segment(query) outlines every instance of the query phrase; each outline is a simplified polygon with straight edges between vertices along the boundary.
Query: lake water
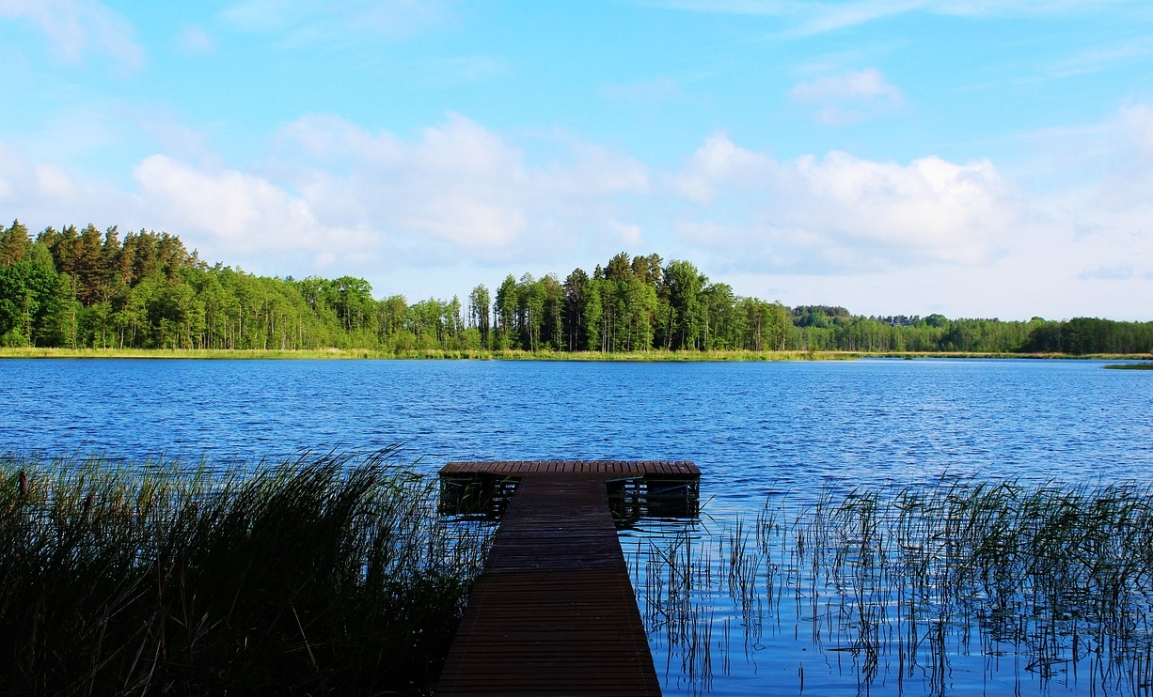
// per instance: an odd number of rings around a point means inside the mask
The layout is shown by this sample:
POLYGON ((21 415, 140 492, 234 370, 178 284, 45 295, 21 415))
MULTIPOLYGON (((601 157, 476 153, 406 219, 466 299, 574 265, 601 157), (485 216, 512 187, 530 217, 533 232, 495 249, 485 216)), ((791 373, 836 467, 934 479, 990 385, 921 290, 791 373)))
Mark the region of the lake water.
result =
MULTIPOLYGON (((0 451, 107 456, 112 459, 176 458, 220 464, 292 457, 304 451, 362 453, 398 443, 429 472, 455 459, 688 459, 701 466, 706 523, 648 534, 686 535, 710 545, 736 516, 755 517, 769 492, 789 491, 801 501, 823 490, 939 481, 941 476, 1080 484, 1150 479, 1153 474, 1153 371, 1111 371, 1092 361, 878 360, 778 363, 667 363, 344 361, 0 360, 0 451)), ((685 659, 654 634, 654 647, 668 693, 753 694, 772 686, 787 694, 816 694, 897 693, 895 680, 862 681, 858 661, 812 641, 803 611, 773 616, 775 630, 750 637, 749 618, 707 588, 697 595, 697 628, 708 625, 711 653, 707 679, 679 675, 685 659)), ((993 670, 978 650, 972 666, 959 658, 950 667, 949 690, 934 679, 900 680, 904 693, 997 694, 1001 688, 1031 691, 1037 672, 1022 666, 993 670)), ((1045 690, 1090 694, 1105 682, 1088 679, 1043 684, 1045 690)), ((625 534, 626 548, 641 549, 642 532, 625 534)), ((720 565, 724 543, 705 563, 720 565)), ((645 567, 643 549, 633 561, 634 568, 645 567)))

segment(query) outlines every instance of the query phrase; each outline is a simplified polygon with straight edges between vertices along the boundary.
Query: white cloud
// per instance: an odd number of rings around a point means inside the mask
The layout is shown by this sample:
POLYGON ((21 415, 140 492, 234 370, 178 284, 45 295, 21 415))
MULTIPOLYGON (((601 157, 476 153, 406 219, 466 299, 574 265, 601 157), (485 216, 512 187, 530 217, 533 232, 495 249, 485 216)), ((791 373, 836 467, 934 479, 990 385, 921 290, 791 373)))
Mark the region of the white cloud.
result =
POLYGON ((795 102, 816 107, 818 120, 827 125, 843 125, 888 112, 900 107, 904 101, 901 92, 876 69, 867 68, 860 70, 848 70, 837 74, 824 76, 800 83, 791 90, 790 97, 795 102))
POLYGON ((134 38, 134 31, 130 24, 114 12, 95 0, 0 0, 0 18, 23 20, 36 24, 47 36, 53 45, 53 53, 72 61, 80 61, 85 54, 92 53, 109 56, 126 68, 135 69, 143 63, 144 51, 134 38))
POLYGON ((705 206, 680 223, 681 234, 705 248, 726 248, 737 266, 746 264, 828 272, 865 271, 936 262, 972 264, 987 262, 1000 251, 999 239, 1017 216, 1017 204, 1006 183, 990 162, 981 161, 960 165, 934 157, 921 158, 906 165, 865 160, 837 151, 818 159, 810 155, 784 162, 736 146, 726 136, 713 136, 694 153, 673 182, 682 195, 705 206))
POLYGON ((18 148, 0 140, 0 220, 19 218, 34 228, 38 226, 72 224, 78 221, 100 220, 127 208, 127 197, 105 182, 81 180, 59 164, 32 161, 18 148))
POLYGON ((274 156, 265 166, 244 169, 225 165, 200 135, 161 111, 142 127, 162 145, 164 153, 144 157, 131 168, 134 191, 83 175, 68 168, 34 160, 14 146, 0 142, 0 216, 18 217, 37 230, 49 224, 118 224, 124 229, 162 229, 177 234, 206 260, 236 264, 262 273, 295 274, 338 272, 374 277, 405 269, 440 267, 457 263, 508 263, 571 257, 573 249, 617 247, 640 239, 643 227, 627 217, 626 199, 644 196, 652 188, 647 168, 625 155, 568 137, 549 144, 560 155, 532 166, 519 146, 467 119, 455 115, 410 137, 368 131, 334 116, 307 116, 286 127, 274 142, 274 156))
POLYGON ((834 152, 820 160, 807 156, 787 165, 788 181, 795 182, 786 219, 795 226, 852 243, 865 243, 873 253, 880 251, 886 256, 966 263, 986 262, 996 251, 996 241, 1014 219, 1016 210, 1003 179, 988 160, 959 165, 934 157, 921 158, 907 165, 862 160, 847 154, 834 152))
MULTIPOLYGON (((0 179, 10 189, 38 180, 36 197, 16 190, 7 201, 58 199, 61 212, 119 210, 110 221, 136 220, 180 234, 207 259, 227 261, 290 254, 317 260, 327 254, 337 263, 368 254, 391 264, 440 264, 463 260, 555 259, 570 256, 575 250, 645 243, 671 253, 667 230, 678 230, 691 246, 761 271, 850 272, 931 263, 981 263, 998 254, 1000 237, 1015 213, 1014 202, 993 166, 985 161, 959 165, 929 156, 905 165, 868 161, 843 153, 785 161, 735 145, 726 135, 711 136, 688 158, 680 171, 654 179, 648 168, 624 154, 569 138, 549 143, 562 153, 543 163, 531 165, 521 147, 463 117, 455 115, 406 139, 388 132, 370 132, 335 116, 310 115, 291 124, 280 134, 276 157, 260 174, 219 165, 218 159, 187 152, 195 161, 157 154, 141 160, 132 172, 138 191, 111 197, 103 204, 62 171, 25 165, 0 179)), ((93 219, 91 211, 75 219, 93 219)))
POLYGON ((132 170, 145 208, 167 229, 183 231, 194 239, 204 241, 208 250, 223 250, 240 255, 287 250, 325 253, 365 241, 353 231, 321 223, 306 202, 266 179, 232 170, 205 171, 161 155, 153 155, 143 161, 132 170))
POLYGON ((1003 172, 985 160, 961 165, 929 156, 904 165, 868 161, 838 153, 783 162, 723 142, 701 150, 738 152, 725 158, 700 157, 711 162, 757 162, 756 167, 719 167, 706 178, 690 157, 682 176, 693 173, 715 187, 708 204, 683 217, 679 232, 718 268, 744 273, 744 292, 760 292, 758 285, 791 302, 836 302, 864 312, 926 311, 931 304, 950 316, 999 316, 1006 318, 1094 316, 1152 320, 1147 300, 1153 285, 1153 172, 1153 105, 1129 104, 1101 123, 1035 133, 1036 151, 1022 179, 1020 169, 1003 172), (752 276, 766 280, 748 284, 752 276))
POLYGON ((521 191, 529 187, 520 153, 493 134, 462 117, 452 116, 444 126, 424 129, 418 142, 407 144, 388 132, 373 135, 339 118, 314 116, 302 119, 285 129, 284 138, 299 142, 312 156, 338 165, 347 172, 342 175, 322 167, 306 166, 291 174, 305 197, 329 216, 366 220, 375 229, 431 236, 446 242, 480 247, 506 245, 525 231, 527 222, 521 191))
POLYGON ((674 178, 673 187, 681 194, 698 203, 711 203, 718 195, 722 187, 735 185, 742 186, 771 176, 775 164, 767 156, 751 152, 736 146, 725 134, 710 136, 689 158, 684 169, 674 178))
POLYGON ((245 167, 224 164, 193 131, 178 130, 163 151, 135 162, 132 188, 88 177, 0 141, 0 221, 18 217, 34 229, 69 223, 164 229, 179 235, 204 257, 267 273, 363 275, 388 292, 448 294, 511 271, 548 272, 575 262, 587 267, 622 248, 694 260, 715 280, 740 272, 739 293, 762 293, 748 279, 763 279, 764 292, 790 303, 833 301, 866 312, 922 312, 938 305, 947 314, 1013 317, 1090 315, 1149 319, 1147 301, 1153 266, 1153 106, 1132 103, 1102 123, 1037 134, 1036 169, 1069 173, 1044 189, 984 160, 956 163, 931 155, 904 162, 875 161, 842 152, 785 159, 743 147, 722 133, 708 138, 674 171, 660 173, 624 154, 563 134, 509 137, 455 114, 412 135, 370 130, 335 116, 309 115, 288 125, 275 139, 264 165, 245 167), (472 269, 467 282, 454 277, 460 267, 472 269))
POLYGON ((388 132, 373 134, 334 116, 308 116, 290 125, 282 134, 287 145, 296 145, 308 158, 295 162, 285 173, 312 207, 326 218, 349 223, 354 220, 404 243, 452 245, 456 253, 503 254, 518 240, 528 247, 542 248, 548 240, 558 244, 582 222, 608 229, 614 196, 642 193, 649 184, 644 167, 626 157, 589 145, 569 144, 570 158, 536 167, 527 165, 523 152, 501 137, 460 116, 450 115, 444 124, 424 129, 416 139, 407 142, 388 132))

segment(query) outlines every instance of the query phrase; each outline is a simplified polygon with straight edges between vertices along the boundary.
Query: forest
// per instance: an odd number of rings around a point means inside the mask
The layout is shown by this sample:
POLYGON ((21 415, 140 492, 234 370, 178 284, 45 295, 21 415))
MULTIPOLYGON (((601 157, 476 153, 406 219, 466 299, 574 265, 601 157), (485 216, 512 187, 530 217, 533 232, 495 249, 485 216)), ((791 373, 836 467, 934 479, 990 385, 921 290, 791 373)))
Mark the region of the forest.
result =
POLYGON ((353 277, 297 279, 255 276, 238 268, 203 261, 174 235, 143 230, 121 235, 117 227, 47 228, 34 236, 16 220, 0 232, 0 346, 123 349, 307 350, 328 348, 361 349, 396 355, 419 350, 631 353, 654 351, 795 351, 1111 354, 1153 353, 1153 322, 1124 322, 1095 318, 1049 321, 1036 317, 1027 322, 990 319, 951 319, 941 316, 853 316, 846 308, 815 305, 794 307, 736 294, 728 284, 711 281, 689 261, 620 253, 588 272, 577 267, 562 280, 557 274, 508 276, 491 290, 481 283, 465 299, 408 301, 402 294, 376 299, 367 280, 353 277))

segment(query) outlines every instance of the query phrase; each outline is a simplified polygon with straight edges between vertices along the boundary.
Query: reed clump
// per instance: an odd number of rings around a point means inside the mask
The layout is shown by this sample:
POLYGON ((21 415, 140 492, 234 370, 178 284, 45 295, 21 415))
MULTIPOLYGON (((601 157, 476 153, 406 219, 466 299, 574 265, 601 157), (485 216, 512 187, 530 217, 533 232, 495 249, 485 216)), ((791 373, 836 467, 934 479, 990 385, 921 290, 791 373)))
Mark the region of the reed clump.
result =
POLYGON ((394 453, 386 451, 356 461, 333 455, 222 473, 70 461, 2 460, 0 466, 0 692, 6 695, 173 694, 426 694, 432 690, 485 552, 486 532, 442 524, 435 515, 435 482, 393 462, 394 453))
MULTIPOLYGON (((728 647, 741 631, 747 664, 771 662, 801 641, 839 667, 849 663, 862 693, 888 686, 902 692, 941 694, 956 690, 951 684, 999 684, 1017 690, 1026 681, 1045 691, 1051 685, 1104 694, 1147 694, 1153 683, 1153 486, 1131 483, 1080 486, 1036 485, 1017 482, 943 479, 929 484, 827 491, 806 499, 785 494, 772 495, 755 521, 712 521, 713 529, 677 529, 674 534, 651 536, 648 550, 638 548, 638 599, 655 644, 667 646, 669 665, 679 656, 684 672, 704 673, 699 658, 709 645, 728 647)), ((809 687, 818 685, 824 660, 803 666, 809 687)), ((729 671, 730 655, 709 658, 729 671)))

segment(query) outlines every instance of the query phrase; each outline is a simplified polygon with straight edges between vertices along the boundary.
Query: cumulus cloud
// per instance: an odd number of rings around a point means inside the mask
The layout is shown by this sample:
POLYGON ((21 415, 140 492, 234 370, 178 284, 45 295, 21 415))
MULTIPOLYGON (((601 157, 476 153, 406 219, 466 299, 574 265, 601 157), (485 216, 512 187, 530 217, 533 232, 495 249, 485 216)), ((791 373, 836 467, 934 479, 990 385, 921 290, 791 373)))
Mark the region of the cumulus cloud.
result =
POLYGON ((107 182, 85 180, 58 164, 33 161, 17 146, 0 141, 0 221, 19 218, 33 227, 50 224, 57 225, 100 219, 131 209, 130 198, 107 182))
POLYGON ((405 138, 386 131, 372 132, 336 116, 310 115, 288 125, 274 139, 270 159, 257 167, 239 168, 206 151, 202 138, 163 119, 155 127, 165 135, 166 151, 143 158, 132 168, 133 191, 92 183, 59 167, 36 163, 0 142, 0 214, 18 216, 35 226, 63 222, 91 221, 169 230, 200 250, 203 258, 279 272, 304 272, 320 264, 338 265, 347 272, 363 272, 367 261, 376 269, 474 262, 521 262, 570 256, 574 249, 618 248, 642 240, 643 228, 630 214, 634 202, 652 192, 649 169, 626 155, 571 137, 555 134, 546 145, 555 156, 531 162, 520 146, 464 117, 449 114, 444 121, 405 138))
POLYGON ((713 136, 694 153, 673 182, 679 192, 703 206, 680 224, 681 235, 706 247, 748 251, 748 263, 798 270, 849 271, 874 270, 909 264, 939 262, 969 264, 989 261, 1000 249, 998 239, 1018 215, 1017 204, 1006 182, 988 160, 958 165, 933 156, 919 159, 906 165, 865 160, 837 151, 820 158, 808 156, 785 162, 735 146, 726 136, 713 136))
MULTIPOLYGON (((207 258, 228 260, 292 254, 318 261, 373 257, 389 264, 560 259, 582 250, 649 244, 669 248, 668 230, 678 230, 688 246, 762 271, 850 272, 928 263, 980 263, 998 254, 999 238, 1015 214, 1015 201, 996 169, 986 160, 960 165, 930 156, 905 164, 870 161, 839 152, 784 161, 743 148, 720 133, 707 139, 676 172, 656 173, 627 155, 571 137, 556 136, 548 145, 556 155, 544 162, 531 160, 520 145, 464 117, 451 115, 409 137, 366 129, 333 115, 308 115, 285 127, 276 140, 273 158, 257 172, 223 165, 218 158, 156 154, 139 161, 132 172, 137 191, 110 198, 106 205, 133 212, 109 220, 136 220, 180 234, 207 258)), ((59 200, 61 210, 102 210, 82 185, 63 170, 27 163, 0 173, 0 200, 59 200), (36 181, 36 195, 15 189, 36 181)), ((91 211, 75 219, 93 219, 91 211)))
MULTIPOLYGON (((1047 134, 1040 145, 1047 152, 1064 142, 1062 169, 1086 173, 1083 181, 1064 182, 1049 195, 1026 194, 988 159, 960 163, 929 155, 906 162, 875 161, 839 151, 784 160, 740 146, 723 133, 708 137, 675 171, 657 172, 619 152, 560 135, 547 142, 552 158, 533 158, 528 141, 514 141, 457 114, 408 136, 370 130, 333 115, 308 115, 286 126, 276 140, 273 159, 257 173, 158 155, 146 159, 135 169, 137 210, 149 223, 184 235, 210 257, 233 261, 238 254, 267 255, 292 251, 348 268, 349 259, 368 258, 391 268, 460 263, 554 263, 591 248, 613 251, 642 244, 735 271, 758 274, 848 276, 877 272, 904 274, 931 268, 971 269, 975 279, 998 267, 1009 276, 1061 279, 1035 285, 1051 295, 1072 284, 1146 283, 1153 269, 1153 201, 1153 106, 1122 107, 1111 120, 1074 133, 1047 134)), ((0 207, 27 194, 13 188, 35 180, 39 195, 94 199, 60 169, 23 164, 18 172, 0 169, 0 207)))
POLYGON ((205 241, 210 249, 221 249, 244 255, 264 251, 290 250, 326 253, 367 241, 355 231, 321 223, 306 202, 264 178, 232 170, 206 171, 161 155, 153 155, 144 160, 132 170, 144 204, 165 228, 190 232, 196 239, 205 241))
POLYGON ((522 192, 528 184, 521 154, 492 133, 461 117, 453 116, 443 126, 424 129, 419 140, 410 144, 387 132, 372 134, 337 117, 307 116, 284 130, 284 138, 298 143, 312 158, 338 166, 335 170, 306 165, 291 173, 305 197, 329 217, 362 219, 383 230, 430 236, 448 242, 480 247, 507 244, 524 232, 527 223, 522 192))
POLYGON ((125 67, 135 69, 143 62, 144 51, 135 40, 134 31, 130 24, 114 12, 95 0, 0 0, 0 18, 23 20, 38 26, 47 36, 53 45, 53 53, 77 62, 90 53, 109 56, 125 67))
POLYGON ((791 90, 790 97, 794 102, 816 108, 818 120, 827 125, 842 125, 855 122, 868 117, 890 112, 903 104, 904 99, 899 89, 887 81, 880 72, 872 68, 858 70, 849 70, 838 74, 819 77, 813 80, 800 83, 791 90))
POLYGON ((932 154, 904 162, 870 160, 843 151, 785 159, 744 147, 724 134, 711 135, 670 172, 648 167, 624 153, 561 133, 512 137, 455 114, 409 135, 369 129, 333 115, 308 115, 288 124, 273 139, 265 160, 242 168, 210 153, 193 131, 175 130, 160 152, 135 162, 132 188, 92 177, 27 155, 14 145, 0 142, 0 221, 18 217, 34 228, 69 223, 164 229, 177 234, 209 260, 221 260, 265 273, 350 273, 378 279, 408 270, 414 279, 430 269, 468 265, 551 269, 575 259, 602 259, 621 249, 694 259, 715 278, 718 272, 790 280, 798 303, 811 301, 825 283, 853 289, 867 276, 891 290, 878 307, 899 305, 906 293, 938 283, 974 285, 971 297, 991 307, 1010 294, 1021 312, 1147 315, 1146 309, 1108 305, 1120 294, 1139 298, 1153 277, 1153 106, 1131 103, 1100 124, 1037 134, 1036 170, 1067 173, 1046 189, 1007 173, 987 159, 955 163, 932 154))
POLYGON ((807 155, 786 167, 793 192, 788 219, 793 225, 848 241, 864 243, 877 248, 892 250, 892 255, 967 263, 987 261, 996 249, 996 237, 1006 229, 1016 213, 1004 181, 988 159, 960 165, 935 157, 920 158, 907 165, 867 161, 836 151, 819 160, 807 155))
POLYGON ((674 179, 674 186, 681 194, 698 203, 711 203, 723 188, 747 186, 759 180, 767 179, 773 171, 774 163, 767 156, 746 150, 733 144, 727 135, 719 134, 710 137, 689 158, 684 168, 674 179))
MULTIPOLYGON (((0 218, 19 218, 36 231, 48 225, 119 225, 122 229, 149 228, 178 233, 190 248, 198 248, 206 259, 236 263, 268 256, 280 261, 289 256, 316 262, 324 257, 345 261, 371 248, 370 239, 359 230, 341 228, 318 219, 305 201, 268 179, 234 170, 192 165, 163 155, 148 156, 131 170, 137 191, 127 191, 111 182, 88 178, 59 165, 33 161, 13 145, 0 142, 0 218)), ((269 268, 269 272, 283 272, 277 268, 269 268)))
POLYGON ((530 234, 535 244, 565 242, 563 236, 582 223, 608 230, 613 196, 641 193, 648 187, 647 169, 630 158, 586 144, 568 144, 569 158, 534 167, 526 163, 524 153, 502 137, 459 115, 450 115, 444 124, 425 129, 411 142, 387 132, 371 133, 338 117, 315 115, 300 119, 286 128, 281 137, 308 157, 304 160, 295 159, 286 173, 313 208, 330 219, 355 220, 409 244, 420 238, 482 253, 508 246, 530 234))

